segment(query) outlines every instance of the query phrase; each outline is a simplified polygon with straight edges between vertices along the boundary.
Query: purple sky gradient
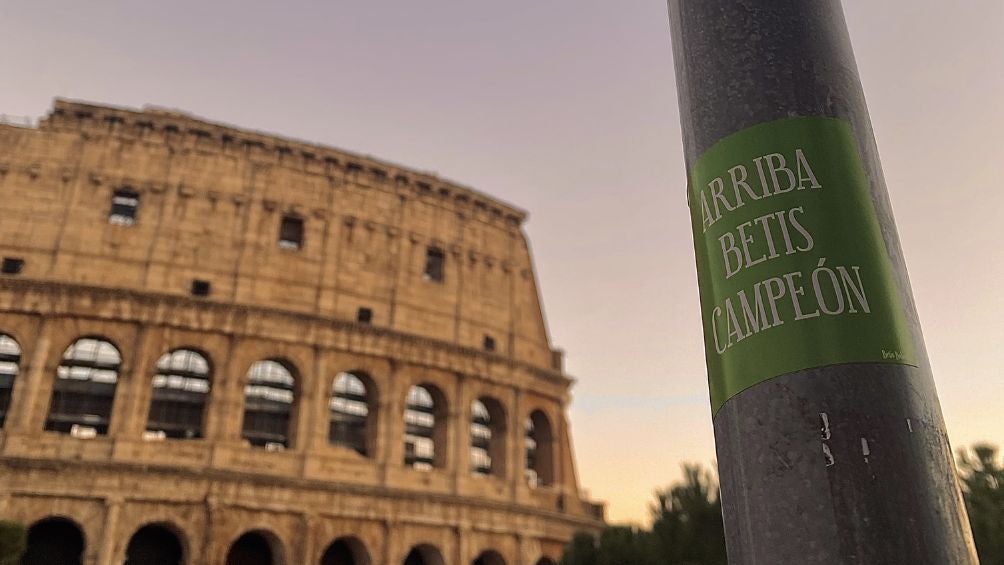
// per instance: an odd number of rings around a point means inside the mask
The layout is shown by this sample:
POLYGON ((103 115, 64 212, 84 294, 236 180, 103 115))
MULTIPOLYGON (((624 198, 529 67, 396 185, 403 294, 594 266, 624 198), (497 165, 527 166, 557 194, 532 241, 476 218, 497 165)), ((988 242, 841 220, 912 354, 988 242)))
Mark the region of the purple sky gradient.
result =
MULTIPOLYGON (((204 117, 371 154, 463 182, 526 209, 549 325, 555 344, 568 350, 567 370, 579 380, 571 413, 581 480, 594 496, 608 501, 611 519, 645 521, 652 489, 679 477, 679 462, 714 459, 692 247, 666 9, 663 0, 555 0, 530 2, 343 0, 332 2, 173 1, 168 2, 5 0, 0 5, 0 113, 40 117, 57 96, 136 107, 153 104, 181 109, 204 117)), ((998 0, 889 0, 844 2, 949 429, 956 447, 982 439, 1002 443, 1004 299, 1001 288, 1004 143, 1004 4, 998 0)))

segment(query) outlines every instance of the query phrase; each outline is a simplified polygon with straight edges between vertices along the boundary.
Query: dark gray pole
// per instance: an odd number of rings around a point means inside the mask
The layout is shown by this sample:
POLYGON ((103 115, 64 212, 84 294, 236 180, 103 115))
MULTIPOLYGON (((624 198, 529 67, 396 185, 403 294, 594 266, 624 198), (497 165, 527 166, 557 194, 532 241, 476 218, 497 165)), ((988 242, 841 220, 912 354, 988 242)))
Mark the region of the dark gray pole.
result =
MULTIPOLYGON (((827 362, 809 362, 795 371, 755 374, 756 383, 725 394, 714 416, 729 560, 733 564, 945 565, 978 563, 913 299, 846 26, 839 0, 668 0, 688 176, 693 184, 702 157, 724 139, 757 125, 797 117, 835 118, 847 125, 861 166, 864 201, 876 225, 874 247, 887 258, 890 302, 897 309, 886 317, 901 319, 904 338, 914 350, 909 362, 866 359, 838 353, 827 362)), ((709 366, 720 361, 717 350, 732 347, 725 355, 774 331, 771 325, 739 316, 739 330, 714 308, 714 297, 702 281, 701 295, 707 336, 709 366)), ((734 245, 744 234, 719 242, 703 239, 700 219, 694 221, 699 270, 704 252, 710 265, 742 256, 734 245)), ((711 222, 739 203, 736 198, 771 194, 769 188, 733 192, 724 168, 706 173, 705 181, 717 174, 726 180, 725 199, 706 208, 704 222, 711 222)), ((822 302, 849 304, 854 296, 846 284, 822 302)), ((803 299, 813 294, 808 281, 819 263, 816 256, 797 279, 805 283, 803 299)), ((755 358, 769 364, 787 352, 761 347, 755 358)), ((816 321, 788 318, 783 328, 812 330, 816 321)), ((843 189, 839 175, 831 173, 819 193, 843 189)), ((813 194, 811 179, 803 183, 799 169, 799 198, 813 194)), ((819 348, 840 350, 839 330, 819 348)), ((760 155, 768 154, 775 139, 765 132, 760 155)), ((870 243, 844 242, 850 256, 870 243)), ((747 287, 747 297, 769 292, 770 286, 747 287)), ((830 156, 804 153, 818 174, 817 162, 830 156)), ((703 187, 689 193, 691 208, 704 205, 694 197, 703 187)), ((755 178, 755 167, 747 160, 748 167, 738 174, 755 178)), ((736 366, 738 371, 759 367, 759 361, 736 366)), ((812 234, 817 243, 829 237, 825 232, 812 234)), ((819 272, 818 280, 825 280, 835 268, 819 272)), ((787 169, 796 170, 791 152, 787 169)), ((789 288, 776 284, 777 294, 789 288)))

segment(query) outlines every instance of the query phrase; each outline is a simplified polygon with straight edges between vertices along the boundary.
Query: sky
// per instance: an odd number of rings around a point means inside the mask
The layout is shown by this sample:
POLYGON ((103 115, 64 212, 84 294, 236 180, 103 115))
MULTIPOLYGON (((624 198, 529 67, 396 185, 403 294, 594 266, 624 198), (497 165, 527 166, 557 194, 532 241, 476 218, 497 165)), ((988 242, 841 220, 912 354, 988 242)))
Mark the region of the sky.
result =
MULTIPOLYGON (((38 118, 57 96, 135 107, 151 104, 176 108, 207 118, 370 154, 459 181, 530 211, 528 226, 552 340, 567 352, 566 368, 577 380, 570 414, 580 480, 592 497, 606 501, 610 520, 645 523, 653 491, 679 478, 681 461, 712 463, 715 457, 708 394, 667 11, 664 0, 518 0, 506 3, 465 0, 209 1, 175 0, 171 2, 0 0, 0 113, 38 118)), ((1002 443, 1004 300, 1001 289, 1004 138, 1004 3, 999 0, 845 0, 844 5, 951 440, 956 447, 982 440, 1002 443)))

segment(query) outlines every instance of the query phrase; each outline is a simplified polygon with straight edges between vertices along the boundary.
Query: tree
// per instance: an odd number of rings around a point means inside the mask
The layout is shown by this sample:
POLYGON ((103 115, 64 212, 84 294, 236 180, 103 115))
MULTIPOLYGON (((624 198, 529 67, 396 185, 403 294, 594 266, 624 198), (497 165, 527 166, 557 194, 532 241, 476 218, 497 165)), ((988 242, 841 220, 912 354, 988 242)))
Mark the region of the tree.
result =
POLYGON ((714 473, 695 464, 684 464, 684 481, 656 493, 656 502, 651 508, 653 519, 652 535, 655 548, 660 563, 687 565, 723 565, 727 563, 720 493, 714 473))
POLYGON ((576 534, 566 547, 561 560, 561 565, 597 565, 597 552, 596 541, 593 535, 588 533, 581 532, 576 534))
POLYGON ((959 450, 958 455, 961 485, 971 525, 976 548, 982 565, 1004 565, 1004 468, 996 448, 987 444, 976 444, 972 448, 959 450))
POLYGON ((650 541, 651 537, 649 533, 632 527, 622 526, 613 526, 607 528, 602 532, 597 553, 596 565, 660 565, 655 561, 650 541))
POLYGON ((684 465, 684 480, 666 489, 655 492, 656 502, 651 508, 653 520, 652 529, 647 531, 625 526, 612 526, 605 528, 598 541, 591 534, 578 533, 566 548, 561 565, 726 565, 724 534, 718 486, 714 472, 697 465, 684 465))
POLYGON ((0 521, 0 565, 18 565, 27 547, 27 531, 24 525, 17 522, 7 521, 0 521))

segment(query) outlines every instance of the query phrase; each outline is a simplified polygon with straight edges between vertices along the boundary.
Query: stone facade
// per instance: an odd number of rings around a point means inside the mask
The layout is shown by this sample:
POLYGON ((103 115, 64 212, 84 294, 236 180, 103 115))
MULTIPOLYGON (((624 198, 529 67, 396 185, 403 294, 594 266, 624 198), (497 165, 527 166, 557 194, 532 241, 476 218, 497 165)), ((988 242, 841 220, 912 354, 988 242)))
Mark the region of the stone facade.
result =
MULTIPOLYGON (((137 111, 60 100, 36 128, 0 124, 0 337, 0 386, 6 374, 8 400, 0 393, 0 517, 32 524, 68 523, 80 531, 83 564, 141 563, 136 533, 146 526, 174 535, 185 563, 319 563, 532 565, 554 563, 575 531, 601 528, 604 509, 580 496, 566 415, 571 382, 546 332, 520 210, 444 179, 344 151, 242 130, 159 109, 137 111), (151 410, 166 389, 204 403, 187 440, 151 430, 151 410), (356 449, 334 440, 336 402, 335 378, 349 372, 363 384, 356 449), (196 351, 207 372, 196 393, 158 380, 171 351, 196 351), (274 424, 276 407, 288 406, 288 424, 277 439, 252 445, 247 415, 253 396, 274 424), (252 365, 272 359, 292 376, 287 392, 254 376, 252 365), (248 532, 268 545, 266 561, 240 560, 234 543, 248 532), (411 406, 416 385, 429 393, 427 409, 411 406), (414 454, 407 435, 422 436, 428 457, 414 454), (113 361, 81 353, 99 342, 113 361), (482 468, 475 473, 472 446, 481 446, 482 468), (100 393, 107 390, 108 412, 102 420, 100 393), (471 439, 477 425, 491 436, 471 439)), ((195 382, 182 370, 175 381, 195 382)))

